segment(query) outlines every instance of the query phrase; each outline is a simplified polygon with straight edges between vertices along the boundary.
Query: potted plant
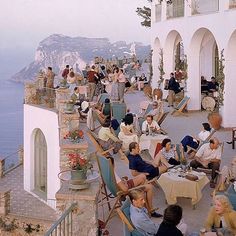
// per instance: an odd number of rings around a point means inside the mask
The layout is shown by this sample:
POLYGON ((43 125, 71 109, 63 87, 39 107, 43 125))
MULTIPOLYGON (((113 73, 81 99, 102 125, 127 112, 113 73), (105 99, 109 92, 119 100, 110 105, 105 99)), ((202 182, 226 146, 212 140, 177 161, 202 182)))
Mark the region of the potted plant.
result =
POLYGON ((72 113, 74 112, 74 101, 72 100, 68 100, 65 105, 65 112, 72 113))
POLYGON ((82 140, 84 136, 84 132, 81 130, 72 130, 74 131, 70 131, 65 135, 64 139, 68 139, 73 142, 77 142, 76 143, 80 142, 81 138, 82 140))
POLYGON ((68 156, 68 164, 71 170, 71 179, 72 181, 76 181, 79 183, 83 183, 86 179, 87 170, 92 168, 93 167, 89 160, 84 157, 79 153, 75 152, 76 153, 69 153, 68 156))

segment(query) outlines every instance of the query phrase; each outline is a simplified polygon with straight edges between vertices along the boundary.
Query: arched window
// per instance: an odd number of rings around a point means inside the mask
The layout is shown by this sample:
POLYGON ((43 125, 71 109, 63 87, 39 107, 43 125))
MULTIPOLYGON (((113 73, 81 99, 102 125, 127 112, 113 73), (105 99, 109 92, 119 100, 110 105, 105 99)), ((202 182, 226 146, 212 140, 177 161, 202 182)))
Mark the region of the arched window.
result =
POLYGON ((35 164, 34 169, 35 171, 34 176, 35 190, 37 194, 41 197, 45 197, 45 196, 47 192, 47 146, 44 134, 42 132, 40 129, 38 129, 35 134, 34 145, 34 162, 35 164))

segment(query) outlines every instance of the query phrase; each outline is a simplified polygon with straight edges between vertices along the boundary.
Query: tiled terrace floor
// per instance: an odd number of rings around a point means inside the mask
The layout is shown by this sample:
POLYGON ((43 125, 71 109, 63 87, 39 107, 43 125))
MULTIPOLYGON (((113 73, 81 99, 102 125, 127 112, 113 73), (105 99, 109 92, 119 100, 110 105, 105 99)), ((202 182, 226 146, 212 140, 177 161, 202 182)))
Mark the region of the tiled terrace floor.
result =
POLYGON ((11 192, 10 197, 11 195, 10 204, 10 213, 19 216, 23 216, 29 218, 45 220, 53 222, 57 219, 56 214, 56 212, 51 208, 35 197, 30 194, 24 190, 23 185, 23 166, 21 166, 10 172, 0 180, 0 191, 2 190, 6 190, 11 189, 11 192))

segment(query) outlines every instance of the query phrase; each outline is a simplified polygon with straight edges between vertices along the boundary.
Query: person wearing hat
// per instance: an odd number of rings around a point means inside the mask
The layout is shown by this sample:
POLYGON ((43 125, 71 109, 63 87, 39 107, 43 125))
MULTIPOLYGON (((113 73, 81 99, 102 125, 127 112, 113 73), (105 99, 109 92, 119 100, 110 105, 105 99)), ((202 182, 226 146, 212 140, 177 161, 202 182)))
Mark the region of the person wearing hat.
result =
POLYGON ((202 123, 203 128, 199 134, 198 133, 198 137, 193 137, 188 135, 184 137, 181 141, 182 147, 183 145, 184 152, 187 152, 187 146, 190 146, 192 148, 197 149, 199 145, 200 142, 205 141, 210 134, 211 132, 211 128, 209 124, 210 123, 202 123))

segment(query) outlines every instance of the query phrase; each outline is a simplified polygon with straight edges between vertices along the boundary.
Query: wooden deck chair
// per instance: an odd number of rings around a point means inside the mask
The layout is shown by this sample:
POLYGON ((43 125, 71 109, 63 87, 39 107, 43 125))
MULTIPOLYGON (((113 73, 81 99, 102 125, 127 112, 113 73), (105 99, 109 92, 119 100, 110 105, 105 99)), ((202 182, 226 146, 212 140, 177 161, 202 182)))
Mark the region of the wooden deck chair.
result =
POLYGON ((109 94, 105 93, 103 93, 99 95, 98 102, 96 103, 103 104, 104 104, 106 98, 109 98, 110 100, 110 98, 109 94))
POLYGON ((185 96, 180 102, 175 109, 171 114, 172 115, 182 115, 186 116, 188 115, 183 112, 186 107, 188 102, 189 102, 190 98, 187 96, 185 96))
POLYGON ((93 129, 96 130, 102 126, 103 123, 104 125, 105 119, 101 118, 98 113, 94 108, 92 111, 93 112, 93 116, 94 120, 99 122, 99 125, 98 126, 93 129))
POLYGON ((157 122, 161 129, 162 134, 167 134, 167 132, 161 128, 161 125, 166 118, 169 113, 170 112, 165 112, 161 114, 158 119, 157 122))
POLYGON ((108 156, 112 155, 110 153, 113 149, 114 148, 107 149, 109 150, 104 150, 100 144, 99 145, 98 139, 99 139, 96 133, 95 133, 91 131, 87 131, 87 134, 93 144, 94 144, 96 151, 97 152, 104 156, 108 156))
POLYGON ((188 147, 188 151, 190 151, 190 150, 196 153, 200 148, 203 144, 208 143, 217 130, 213 129, 212 130, 207 138, 203 141, 199 143, 199 145, 197 149, 195 149, 189 146, 186 147, 188 147))
POLYGON ((185 156, 184 157, 184 153, 183 149, 182 144, 176 144, 175 147, 176 145, 176 150, 179 160, 181 163, 186 162, 187 162, 185 156))
POLYGON ((129 198, 126 198, 125 202, 123 203, 121 207, 117 208, 116 210, 119 216, 123 223, 123 235, 126 236, 145 236, 140 232, 138 231, 132 223, 130 216, 130 205, 131 203, 129 198))

